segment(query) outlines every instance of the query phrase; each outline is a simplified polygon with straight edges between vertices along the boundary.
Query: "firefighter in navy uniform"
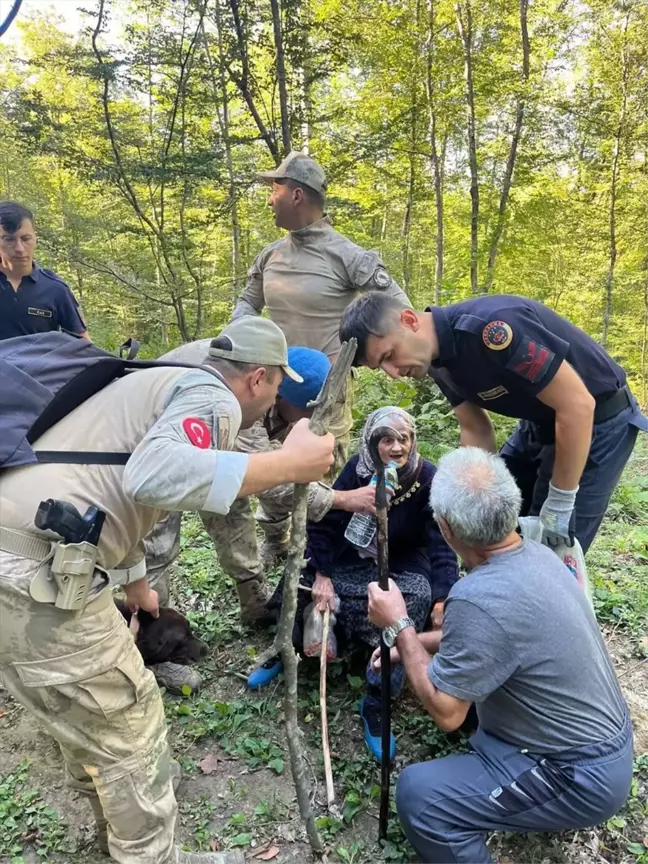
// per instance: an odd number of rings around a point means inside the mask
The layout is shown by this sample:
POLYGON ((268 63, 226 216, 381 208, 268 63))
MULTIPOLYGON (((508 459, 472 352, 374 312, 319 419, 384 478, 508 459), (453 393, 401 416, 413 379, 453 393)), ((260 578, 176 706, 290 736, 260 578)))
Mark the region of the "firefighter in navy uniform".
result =
POLYGON ((4 339, 56 330, 63 330, 72 334, 88 338, 87 327, 80 314, 77 301, 67 284, 56 274, 37 265, 34 260, 34 251, 36 247, 36 237, 31 210, 15 202, 0 202, 0 339, 4 339))
POLYGON ((552 545, 576 535, 585 552, 595 537, 613 491, 631 453, 639 430, 648 431, 648 424, 628 386, 624 370, 587 334, 536 300, 510 295, 481 296, 445 307, 429 307, 423 313, 406 308, 397 299, 375 292, 359 297, 345 312, 339 338, 357 337, 359 345, 356 362, 386 371, 388 375, 421 378, 431 375, 453 407, 460 426, 461 443, 495 451, 495 435, 487 410, 519 419, 517 428, 499 451, 523 490, 527 514, 541 516, 544 541, 552 545))

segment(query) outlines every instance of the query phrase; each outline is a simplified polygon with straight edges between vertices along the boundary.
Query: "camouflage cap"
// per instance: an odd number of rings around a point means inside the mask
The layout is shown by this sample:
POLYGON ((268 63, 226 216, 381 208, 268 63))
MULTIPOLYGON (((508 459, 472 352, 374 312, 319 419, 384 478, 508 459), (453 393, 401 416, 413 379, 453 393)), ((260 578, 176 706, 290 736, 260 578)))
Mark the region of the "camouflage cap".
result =
POLYGON ((250 363, 259 366, 280 366, 286 375, 298 383, 302 383, 304 379, 288 365, 288 351, 286 339, 281 329, 269 319, 251 315, 239 318, 224 328, 216 339, 212 341, 208 352, 210 357, 221 358, 235 362, 250 363))
POLYGON ((291 151, 288 155, 274 171, 263 172, 258 175, 260 179, 270 183, 276 180, 289 179, 309 187, 322 195, 326 194, 327 184, 326 176, 322 167, 310 157, 298 151, 291 151))

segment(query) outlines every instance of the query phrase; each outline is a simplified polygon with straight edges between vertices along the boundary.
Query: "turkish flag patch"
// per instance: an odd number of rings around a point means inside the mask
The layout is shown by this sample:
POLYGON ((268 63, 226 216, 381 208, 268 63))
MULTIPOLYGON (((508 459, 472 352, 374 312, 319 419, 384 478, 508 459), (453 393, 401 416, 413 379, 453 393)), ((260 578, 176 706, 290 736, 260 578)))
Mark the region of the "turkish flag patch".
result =
POLYGON ((185 432, 191 444, 200 449, 209 449, 211 446, 211 434, 206 424, 198 418, 194 417, 188 417, 183 420, 182 425, 185 432))
POLYGON ((532 383, 536 383, 542 380, 555 357, 555 353, 537 341, 526 336, 522 340, 516 352, 507 365, 507 368, 513 371, 532 383))

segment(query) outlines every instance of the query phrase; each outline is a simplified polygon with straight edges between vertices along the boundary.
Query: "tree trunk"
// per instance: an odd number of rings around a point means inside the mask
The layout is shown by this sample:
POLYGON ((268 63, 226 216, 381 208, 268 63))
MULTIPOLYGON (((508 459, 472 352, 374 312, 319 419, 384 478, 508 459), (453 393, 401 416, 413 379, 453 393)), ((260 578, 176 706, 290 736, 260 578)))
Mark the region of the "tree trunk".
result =
POLYGON ((311 121, 313 112, 312 95, 311 96, 312 75, 310 37, 309 33, 310 21, 307 17, 308 7, 304 6, 301 13, 302 17, 301 49, 302 53, 301 70, 302 96, 302 122, 301 126, 302 152, 309 156, 313 129, 311 121))
POLYGON ((512 184, 518 149, 521 136, 524 118, 529 79, 530 50, 527 21, 528 0, 519 0, 519 10, 522 52, 522 89, 516 101, 516 110, 515 123, 508 156, 500 199, 497 218, 490 245, 486 277, 482 293, 488 293, 493 286, 496 259, 499 245, 505 224, 505 220, 509 195, 512 184))
POLYGON ((624 40, 622 50, 622 97, 617 126, 615 132, 610 178, 609 227, 609 251, 608 266, 605 283, 604 305, 602 326, 601 343, 602 347, 606 348, 612 314, 614 280, 617 257, 616 214, 618 187, 620 176, 620 164, 621 142, 625 127, 627 107, 627 96, 630 61, 625 40, 629 23, 629 12, 625 18, 624 40))
POLYGON ((222 33, 222 24, 220 12, 220 0, 216 0, 215 7, 215 19, 216 23, 219 58, 219 73, 217 81, 208 41, 204 25, 202 33, 209 69, 217 117, 222 138, 224 143, 228 177, 228 201, 230 213, 232 234, 232 250, 231 261, 232 279, 231 284, 232 302, 238 295, 238 281, 241 276, 240 229, 236 188, 236 180, 233 162, 229 120, 229 100, 227 90, 227 82, 225 73, 224 52, 222 33), (220 108, 218 97, 220 88, 220 108))
POLYGON ((644 295, 644 322, 640 365, 642 384, 642 402, 644 406, 648 406, 648 254, 645 260, 644 295))
POLYGON ((471 219, 471 239, 470 274, 471 290, 473 294, 479 294, 478 265, 479 196, 478 168, 477 155, 475 106, 473 81, 472 34, 472 23, 471 0, 465 0, 465 5, 460 2, 455 3, 455 8, 458 30, 463 46, 466 87, 466 108, 470 175, 471 219))
POLYGON ((291 147, 290 123, 286 79, 285 60, 282 29, 281 12, 279 0, 271 0, 274 38, 276 53, 276 60, 277 78, 279 90, 281 119, 282 141, 284 156, 290 152, 291 147))
POLYGON ((431 149, 431 158, 433 171, 436 214, 436 246, 434 292, 434 303, 439 304, 444 267, 444 211, 443 188, 443 173, 437 143, 437 113, 435 84, 433 70, 436 46, 436 0, 427 0, 428 6, 428 31, 426 43, 426 89, 428 102, 429 124, 429 134, 431 149))
POLYGON ((234 27, 236 35, 237 45, 241 67, 241 76, 237 75, 228 64, 228 73, 231 79, 235 83, 247 105, 262 138, 266 144, 276 164, 281 161, 279 150, 273 133, 267 128, 254 99, 250 85, 250 71, 245 32, 241 21, 239 0, 228 0, 232 12, 234 27))

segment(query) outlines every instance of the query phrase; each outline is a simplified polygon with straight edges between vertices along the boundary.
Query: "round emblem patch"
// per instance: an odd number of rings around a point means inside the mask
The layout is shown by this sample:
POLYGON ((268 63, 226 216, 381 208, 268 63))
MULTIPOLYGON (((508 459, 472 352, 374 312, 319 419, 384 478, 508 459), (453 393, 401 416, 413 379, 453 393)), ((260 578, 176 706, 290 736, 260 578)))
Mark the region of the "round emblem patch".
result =
POLYGON ((484 327, 482 334, 482 338, 485 345, 492 350, 500 351, 506 348, 511 344, 513 337, 512 329, 508 323, 501 321, 492 321, 484 327))
POLYGON ((378 289, 383 290, 387 288, 391 285, 391 278, 387 270, 383 267, 379 266, 374 273, 373 280, 378 289))
POLYGON ((209 449, 211 445, 211 435, 207 426, 200 418, 190 417, 184 419, 182 423, 183 428, 191 444, 200 449, 209 449))

